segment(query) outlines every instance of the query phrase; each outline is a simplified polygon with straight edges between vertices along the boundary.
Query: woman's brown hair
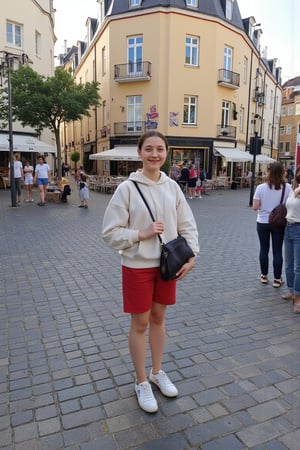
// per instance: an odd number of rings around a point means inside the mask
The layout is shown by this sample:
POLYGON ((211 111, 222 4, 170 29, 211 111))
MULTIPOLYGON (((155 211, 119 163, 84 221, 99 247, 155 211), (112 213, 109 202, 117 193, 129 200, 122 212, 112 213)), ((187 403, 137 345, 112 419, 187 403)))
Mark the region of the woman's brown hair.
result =
POLYGON ((279 190, 285 182, 284 175, 284 169, 283 165, 279 162, 275 162, 271 164, 270 164, 267 175, 266 180, 271 190, 275 186, 275 190, 279 190))
POLYGON ((166 138, 163 134, 158 131, 154 130, 152 130, 145 132, 139 139, 138 144, 138 148, 140 151, 142 147, 144 142, 147 138, 153 137, 153 136, 161 138, 164 142, 166 147, 167 152, 168 150, 168 142, 166 138))

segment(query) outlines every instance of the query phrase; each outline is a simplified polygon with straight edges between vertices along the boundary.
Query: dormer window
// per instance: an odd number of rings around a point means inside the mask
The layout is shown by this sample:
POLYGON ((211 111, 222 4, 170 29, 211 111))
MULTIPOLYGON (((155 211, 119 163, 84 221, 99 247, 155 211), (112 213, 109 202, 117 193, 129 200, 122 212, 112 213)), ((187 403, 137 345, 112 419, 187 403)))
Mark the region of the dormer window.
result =
POLYGON ((189 7, 197 8, 198 6, 198 0, 186 0, 186 6, 189 7))
POLYGON ((142 0, 129 0, 129 7, 132 8, 136 7, 141 6, 142 0))
POLYGON ((234 0, 226 0, 226 19, 231 20, 232 20, 233 8, 233 4, 234 0))

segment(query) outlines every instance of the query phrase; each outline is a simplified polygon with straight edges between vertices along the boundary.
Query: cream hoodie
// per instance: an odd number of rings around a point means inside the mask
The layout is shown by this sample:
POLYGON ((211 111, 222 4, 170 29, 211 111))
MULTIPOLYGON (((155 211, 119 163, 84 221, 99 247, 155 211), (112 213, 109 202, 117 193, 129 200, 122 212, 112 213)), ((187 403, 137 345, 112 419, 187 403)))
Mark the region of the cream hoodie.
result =
POLYGON ((196 255, 199 251, 198 236, 197 228, 193 214, 178 184, 163 172, 157 182, 152 181, 139 172, 135 172, 130 175, 129 179, 120 184, 110 201, 105 212, 102 228, 103 239, 113 248, 119 251, 122 265, 132 268, 143 268, 158 267, 160 263, 161 244, 157 236, 147 240, 138 241, 138 231, 148 227, 152 221, 149 213, 143 201, 132 180, 137 181, 145 197, 156 220, 164 221, 165 230, 161 237, 164 243, 176 238, 178 234, 183 236, 196 255))

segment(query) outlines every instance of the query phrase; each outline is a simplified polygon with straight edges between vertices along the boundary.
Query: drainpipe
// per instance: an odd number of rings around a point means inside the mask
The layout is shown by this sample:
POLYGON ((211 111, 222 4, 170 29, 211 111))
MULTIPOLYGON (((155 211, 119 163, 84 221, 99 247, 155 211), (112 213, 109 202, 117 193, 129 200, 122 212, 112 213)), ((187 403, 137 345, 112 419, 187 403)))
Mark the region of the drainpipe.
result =
POLYGON ((253 50, 251 50, 250 69, 249 84, 248 99, 248 103, 247 108, 248 106, 247 118, 246 137, 246 146, 248 142, 249 132, 249 128, 250 110, 251 95, 252 87, 252 75, 253 57, 253 50))

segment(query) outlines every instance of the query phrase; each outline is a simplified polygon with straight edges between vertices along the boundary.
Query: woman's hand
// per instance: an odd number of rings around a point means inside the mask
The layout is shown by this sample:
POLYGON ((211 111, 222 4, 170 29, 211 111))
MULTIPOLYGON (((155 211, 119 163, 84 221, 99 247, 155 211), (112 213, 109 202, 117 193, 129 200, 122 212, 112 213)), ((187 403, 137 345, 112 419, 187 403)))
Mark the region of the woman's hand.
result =
POLYGON ((160 221, 152 222, 150 226, 143 230, 140 230, 138 235, 139 241, 141 241, 149 239, 153 237, 158 234, 162 234, 164 230, 164 223, 160 221))
POLYGON ((300 193, 300 187, 297 187, 294 191, 294 197, 296 198, 300 193))
POLYGON ((188 262, 183 265, 177 273, 176 276, 177 274, 176 280, 182 280, 187 275, 189 271, 193 269, 195 265, 195 257, 193 257, 189 259, 188 262))

